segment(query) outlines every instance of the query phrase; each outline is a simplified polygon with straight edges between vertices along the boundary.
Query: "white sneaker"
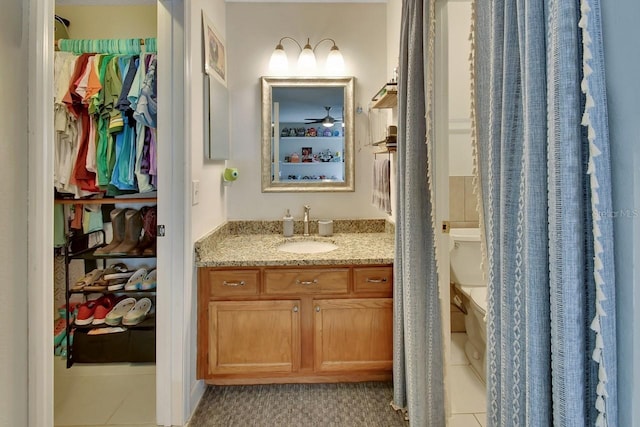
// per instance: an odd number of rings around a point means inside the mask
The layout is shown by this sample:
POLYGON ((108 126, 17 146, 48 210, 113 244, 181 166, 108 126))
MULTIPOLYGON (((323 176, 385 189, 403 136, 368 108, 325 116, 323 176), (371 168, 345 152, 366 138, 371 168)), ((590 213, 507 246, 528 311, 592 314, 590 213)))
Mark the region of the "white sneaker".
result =
POLYGON ((136 304, 135 298, 130 297, 124 299, 117 303, 111 311, 106 315, 105 319, 105 323, 111 326, 115 326, 120 324, 125 314, 127 314, 136 304))
POLYGON ((141 291, 142 290, 151 290, 156 288, 157 282, 157 271, 158 270, 154 269, 148 272, 148 273, 142 282, 140 286, 141 291))
POLYGON ((138 324, 144 320, 151 309, 152 303, 150 299, 145 297, 138 300, 133 308, 124 315, 122 322, 123 325, 127 325, 129 326, 138 324))
POLYGON ((142 283, 146 276, 147 276, 148 272, 145 268, 140 268, 129 278, 124 288, 126 290, 132 291, 141 289, 142 283))

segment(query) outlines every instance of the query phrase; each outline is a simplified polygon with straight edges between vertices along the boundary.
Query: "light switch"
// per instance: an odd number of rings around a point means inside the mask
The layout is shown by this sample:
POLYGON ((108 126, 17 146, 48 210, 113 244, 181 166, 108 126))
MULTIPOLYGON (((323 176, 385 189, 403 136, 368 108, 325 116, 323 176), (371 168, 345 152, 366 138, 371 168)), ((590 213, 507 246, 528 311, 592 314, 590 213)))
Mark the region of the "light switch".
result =
POLYGON ((196 205, 199 204, 199 184, 200 184, 199 180, 193 180, 192 183, 192 205, 196 205))

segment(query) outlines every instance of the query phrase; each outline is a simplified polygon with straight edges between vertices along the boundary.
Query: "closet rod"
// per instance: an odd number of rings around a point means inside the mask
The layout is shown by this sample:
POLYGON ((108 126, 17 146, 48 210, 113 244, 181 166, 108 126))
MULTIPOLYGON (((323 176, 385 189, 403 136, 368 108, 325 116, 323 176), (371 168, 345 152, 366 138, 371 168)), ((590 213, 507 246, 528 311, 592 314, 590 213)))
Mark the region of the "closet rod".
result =
MULTIPOLYGON (((57 39, 54 44, 56 48, 59 47, 59 42, 62 40, 74 40, 72 39, 57 39)), ((145 39, 141 38, 139 40, 140 46, 145 45, 145 39)), ((110 39, 106 39, 104 40, 108 40, 110 39)))

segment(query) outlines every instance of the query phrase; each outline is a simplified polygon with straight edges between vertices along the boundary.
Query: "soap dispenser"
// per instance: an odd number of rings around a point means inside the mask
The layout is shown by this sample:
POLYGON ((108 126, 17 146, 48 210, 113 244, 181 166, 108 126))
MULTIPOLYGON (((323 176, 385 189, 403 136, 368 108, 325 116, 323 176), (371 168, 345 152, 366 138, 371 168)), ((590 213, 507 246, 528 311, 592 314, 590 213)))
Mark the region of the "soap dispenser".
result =
POLYGON ((287 209, 286 214, 283 218, 283 233, 284 237, 289 237, 293 236, 294 232, 294 223, 293 218, 290 213, 289 209, 287 209))

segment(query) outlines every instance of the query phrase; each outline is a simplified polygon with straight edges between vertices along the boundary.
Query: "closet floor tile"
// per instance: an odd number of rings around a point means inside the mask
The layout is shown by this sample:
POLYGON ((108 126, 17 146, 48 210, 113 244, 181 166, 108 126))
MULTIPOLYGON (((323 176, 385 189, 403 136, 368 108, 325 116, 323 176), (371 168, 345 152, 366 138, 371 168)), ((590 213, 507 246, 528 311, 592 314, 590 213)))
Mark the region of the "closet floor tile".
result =
POLYGON ((56 425, 105 425, 122 400, 122 390, 128 388, 129 376, 119 375, 117 376, 95 376, 78 377, 73 381, 68 381, 68 389, 59 392, 63 393, 63 398, 55 408, 54 419, 56 425))
POLYGON ((155 375, 136 375, 130 384, 127 391, 123 396, 122 402, 108 422, 111 425, 119 425, 128 423, 132 424, 151 423, 155 421, 156 415, 156 406, 155 393, 156 389, 155 382, 155 375))
POLYGON ((122 427, 128 426, 147 427, 155 426, 155 365, 119 364, 98 364, 94 365, 78 364, 67 370, 64 361, 56 360, 54 372, 54 421, 56 427, 79 426, 109 426, 116 425, 122 427))

